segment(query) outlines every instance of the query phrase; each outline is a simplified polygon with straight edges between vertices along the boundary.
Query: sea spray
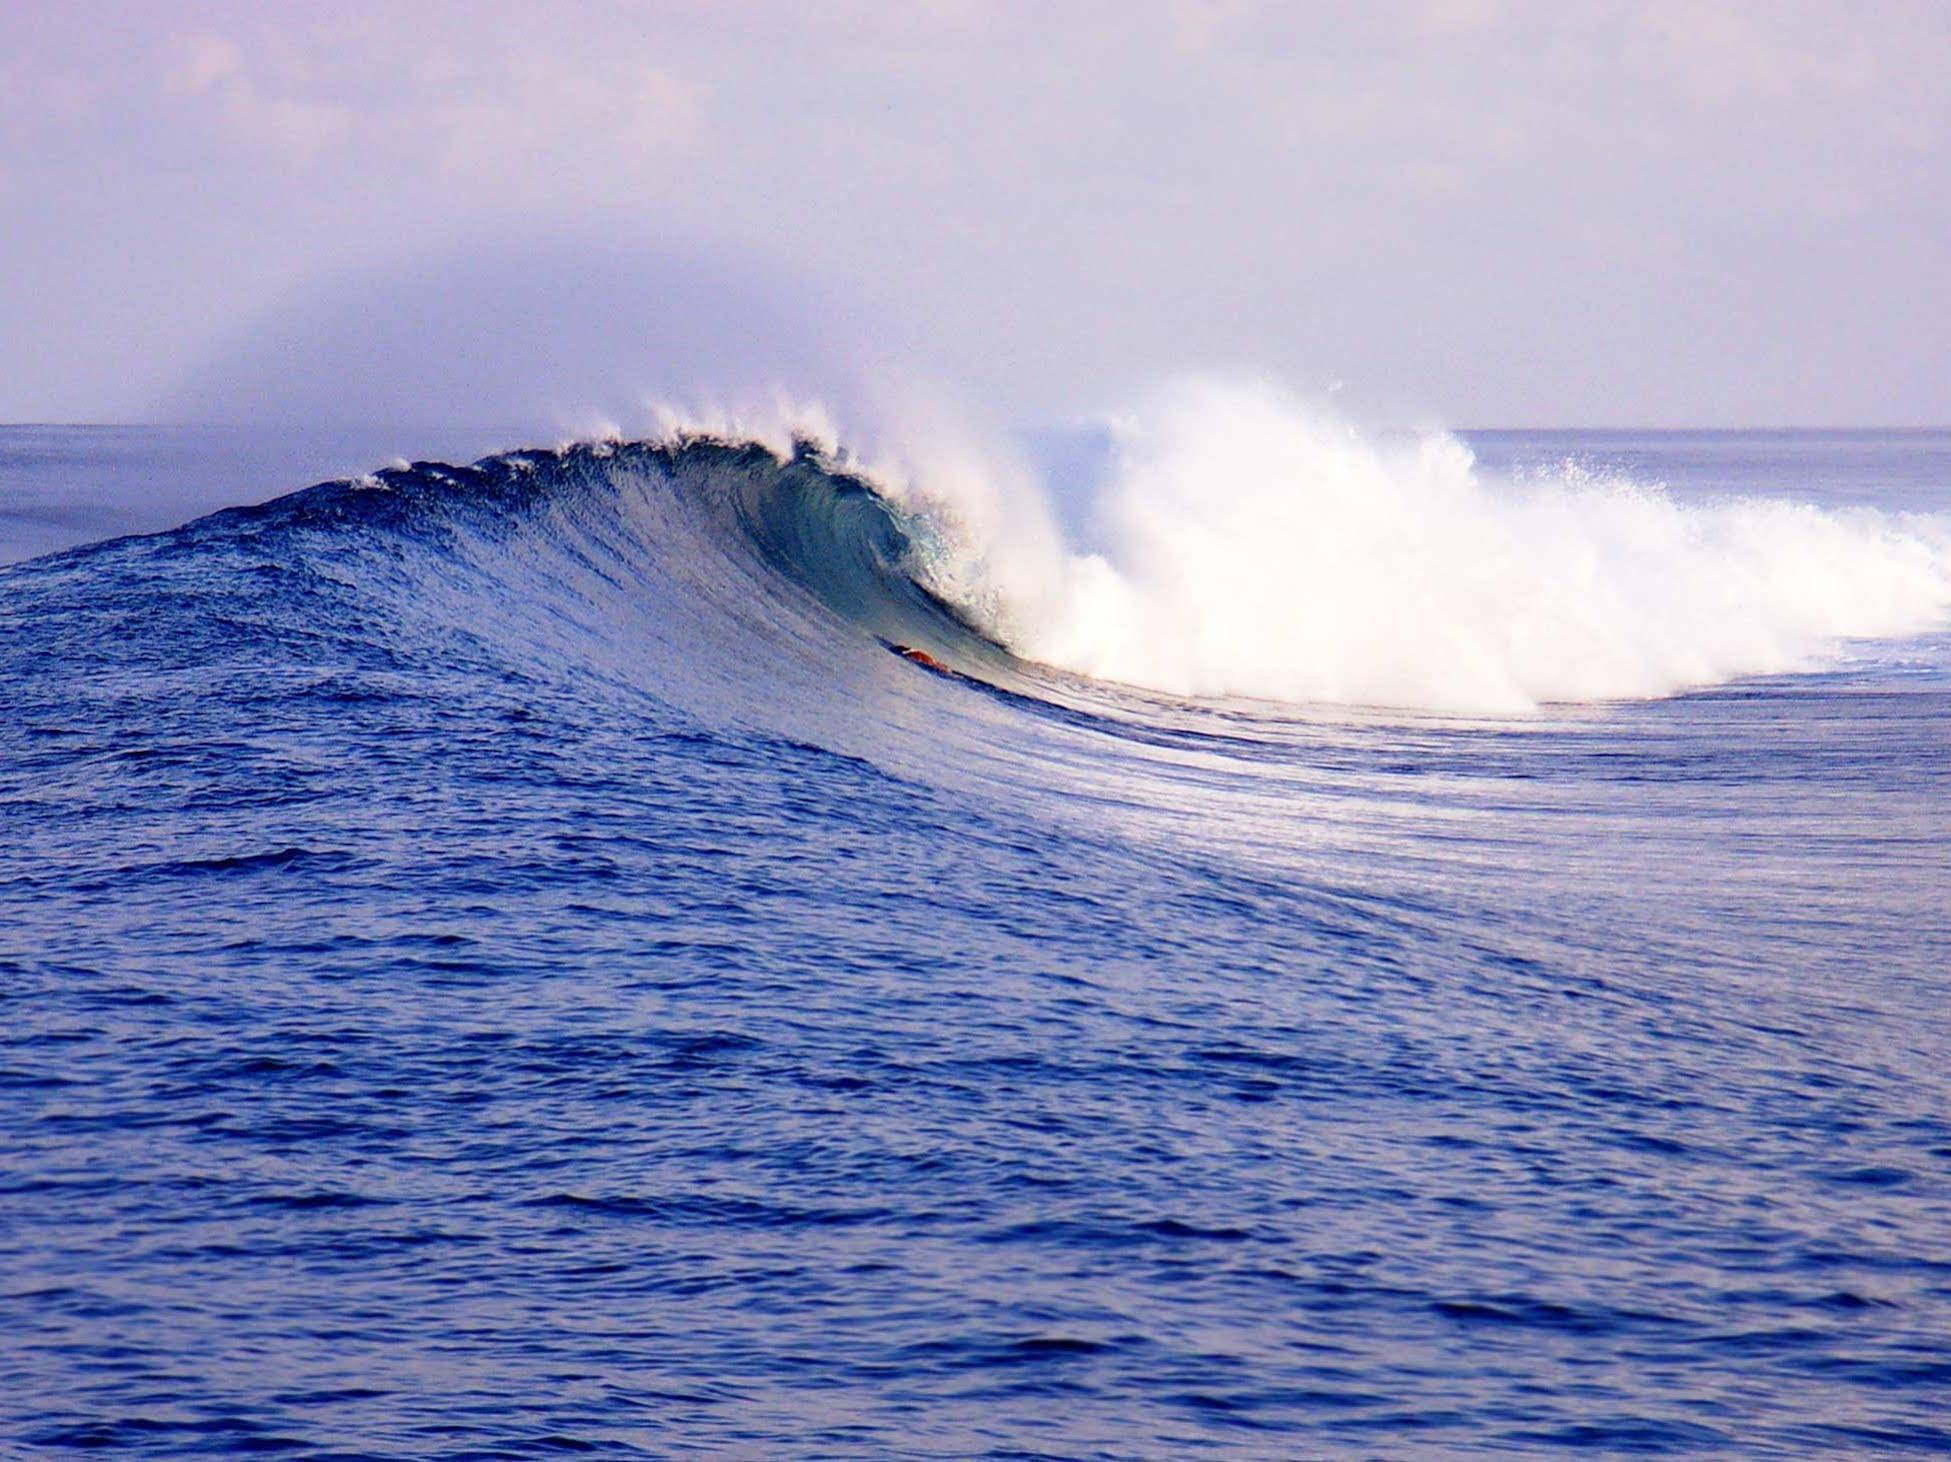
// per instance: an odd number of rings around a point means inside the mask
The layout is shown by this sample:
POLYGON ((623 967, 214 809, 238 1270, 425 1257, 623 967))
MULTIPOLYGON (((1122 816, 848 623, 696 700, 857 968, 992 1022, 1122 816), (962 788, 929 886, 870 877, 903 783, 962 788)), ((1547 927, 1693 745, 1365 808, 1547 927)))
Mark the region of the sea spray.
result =
POLYGON ((1456 437, 1436 432, 1403 442, 1381 440, 1271 387, 1184 386, 1114 424, 1115 458, 1098 510, 1103 552, 1073 559, 1062 612, 1018 641, 1021 653, 1089 674, 1174 692, 1493 712, 1522 711, 1543 702, 1643 697, 1819 664, 1844 638, 1909 636, 1941 623, 1951 602, 1951 524, 1753 499, 1687 505, 1655 486, 1569 467, 1524 481, 1488 479, 1456 437))

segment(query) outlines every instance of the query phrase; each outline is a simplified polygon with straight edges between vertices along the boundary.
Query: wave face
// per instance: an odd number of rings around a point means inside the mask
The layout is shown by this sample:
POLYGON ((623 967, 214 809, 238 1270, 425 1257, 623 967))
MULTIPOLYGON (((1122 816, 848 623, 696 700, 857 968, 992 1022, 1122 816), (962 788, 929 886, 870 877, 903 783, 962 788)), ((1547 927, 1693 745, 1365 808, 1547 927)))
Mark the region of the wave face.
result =
POLYGON ((1942 1413, 1951 1050, 1951 638, 1941 631, 1951 438, 1364 438, 1268 392, 1192 392, 1113 430, 1091 505, 1038 496, 990 443, 847 451, 818 423, 414 464, 0 570, 0 1263, 10 1280, 0 1436, 28 1452, 467 1454, 1376 1455, 1749 1448, 1790 1454, 1951 1448, 1942 1413), (1825 506, 1784 505, 1777 483, 1819 486, 1825 506))

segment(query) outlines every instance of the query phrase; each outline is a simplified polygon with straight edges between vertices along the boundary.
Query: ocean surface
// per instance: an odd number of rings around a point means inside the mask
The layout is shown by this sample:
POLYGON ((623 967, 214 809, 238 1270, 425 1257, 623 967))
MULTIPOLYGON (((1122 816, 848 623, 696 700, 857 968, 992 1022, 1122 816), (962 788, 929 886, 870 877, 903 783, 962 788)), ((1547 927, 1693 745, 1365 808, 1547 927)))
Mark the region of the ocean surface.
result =
POLYGON ((1284 426, 1248 453, 1198 470, 1200 433, 1043 453, 1104 500, 1047 510, 1091 541, 1063 560, 1067 597, 1027 598, 1004 559, 1012 501, 948 514, 820 445, 697 438, 552 448, 288 490, 349 463, 345 444, 199 429, 0 428, 0 641, 0 1455, 308 1458, 1413 1456, 1671 1453, 1780 1457, 1951 1450, 1951 433, 1469 433, 1397 449, 1284 426))

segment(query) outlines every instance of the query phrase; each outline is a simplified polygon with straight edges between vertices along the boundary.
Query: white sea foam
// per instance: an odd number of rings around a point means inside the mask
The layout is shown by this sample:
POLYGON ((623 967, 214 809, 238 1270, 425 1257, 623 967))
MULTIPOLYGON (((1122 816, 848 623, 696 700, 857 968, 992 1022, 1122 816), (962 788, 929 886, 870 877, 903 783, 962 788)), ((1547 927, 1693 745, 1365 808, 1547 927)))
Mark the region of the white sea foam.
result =
POLYGON ((1523 710, 1547 701, 1641 697, 1820 664, 1844 638, 1912 635, 1942 623, 1951 607, 1951 524, 1766 500, 1685 505, 1658 489, 1569 470, 1520 483, 1487 480, 1462 442, 1444 434, 1393 446, 1270 389, 1197 385, 1173 391, 1147 412, 1115 422, 1115 462, 1098 508, 1104 551, 1071 559, 1061 594, 1010 630, 1019 652, 1087 674, 1177 692, 1487 711, 1523 710))

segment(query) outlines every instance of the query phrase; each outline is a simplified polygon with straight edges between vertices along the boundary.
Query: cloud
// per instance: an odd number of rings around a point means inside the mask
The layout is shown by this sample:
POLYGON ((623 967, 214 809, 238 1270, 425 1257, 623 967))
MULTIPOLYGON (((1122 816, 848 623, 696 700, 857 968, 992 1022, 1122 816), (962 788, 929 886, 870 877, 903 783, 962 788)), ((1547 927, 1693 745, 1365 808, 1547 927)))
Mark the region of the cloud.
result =
POLYGON ((179 61, 167 73, 164 80, 165 91, 176 96, 196 96, 208 93, 227 80, 241 75, 245 70, 243 50, 236 42, 225 36, 205 33, 191 37, 181 43, 179 61))
POLYGON ((280 164, 314 168, 330 155, 357 159, 363 164, 505 176, 539 163, 603 165, 681 147, 691 140, 699 123, 702 89, 626 46, 596 54, 510 47, 424 52, 417 47, 371 49, 327 29, 297 36, 263 31, 249 37, 204 33, 177 40, 161 87, 164 97, 232 146, 280 164))
POLYGON ((1424 35, 1442 37, 1461 35, 1487 30, 1495 26, 1504 18, 1505 7, 1501 0, 1424 0, 1413 16, 1415 29, 1424 35))
POLYGON ((1861 32, 1834 24, 1834 16, 1803 8, 1742 10, 1703 0, 1657 0, 1642 6, 1637 20, 1652 42, 1656 62, 1696 100, 1718 104, 1754 99, 1784 101, 1803 94, 1861 94, 1878 83, 1878 60, 1861 32))
POLYGON ((1174 46, 1183 52, 1196 53, 1210 49, 1229 28, 1249 15, 1255 7, 1252 0, 1169 0, 1166 11, 1174 46))

